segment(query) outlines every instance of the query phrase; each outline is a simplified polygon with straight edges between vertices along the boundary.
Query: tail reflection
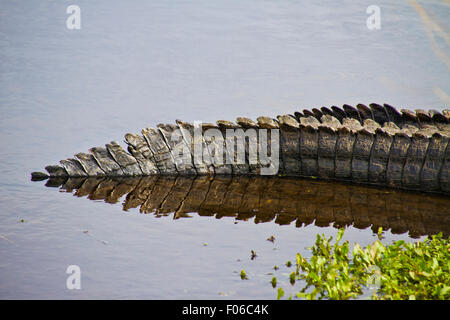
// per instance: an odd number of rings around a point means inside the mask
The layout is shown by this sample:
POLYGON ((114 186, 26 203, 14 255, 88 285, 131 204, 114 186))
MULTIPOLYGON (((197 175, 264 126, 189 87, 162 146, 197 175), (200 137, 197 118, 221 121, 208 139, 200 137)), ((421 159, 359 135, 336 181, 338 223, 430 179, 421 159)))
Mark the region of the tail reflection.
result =
POLYGON ((450 233, 450 199, 446 197, 344 184, 319 181, 269 177, 214 177, 202 176, 194 178, 185 177, 154 176, 139 178, 71 178, 67 180, 51 179, 47 182, 47 186, 58 187, 79 197, 86 197, 92 200, 103 200, 108 203, 117 203, 126 194, 123 206, 124 211, 139 207, 140 213, 153 213, 158 216, 166 216, 173 213, 175 218, 189 217, 192 212, 201 216, 234 217, 238 220, 254 219, 255 223, 274 221, 278 224, 287 225, 295 221, 295 225, 299 227, 313 223, 318 226, 328 226, 332 223, 334 227, 352 226, 362 229, 370 227, 375 231, 380 227, 395 233, 408 233, 413 237, 441 232, 447 237, 450 233))

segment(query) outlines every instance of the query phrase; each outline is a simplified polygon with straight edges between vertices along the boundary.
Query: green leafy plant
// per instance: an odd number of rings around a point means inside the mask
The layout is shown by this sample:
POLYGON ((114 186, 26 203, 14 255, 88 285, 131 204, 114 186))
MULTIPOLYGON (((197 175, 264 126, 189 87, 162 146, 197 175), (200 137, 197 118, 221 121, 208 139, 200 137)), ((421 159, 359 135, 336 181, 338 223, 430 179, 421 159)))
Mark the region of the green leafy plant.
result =
POLYGON ((277 280, 276 277, 273 277, 271 281, 272 287, 275 288, 277 284, 277 280))
POLYGON ((277 293, 277 300, 280 300, 284 295, 284 290, 282 288, 278 288, 277 293))
MULTIPOLYGON (((349 241, 339 244, 344 234, 344 229, 340 229, 337 234, 336 241, 332 244, 332 236, 328 239, 323 235, 318 235, 315 243, 311 249, 312 255, 309 261, 298 253, 296 257, 297 265, 296 272, 290 275, 290 282, 296 279, 304 280, 305 286, 296 294, 296 298, 311 299, 346 299, 357 298, 374 286, 372 299, 450 299, 450 238, 446 239, 440 234, 425 239, 421 242, 409 243, 398 241, 386 246, 381 243, 382 235, 382 229, 378 229, 378 240, 362 249, 356 242, 350 255, 349 241)), ((280 287, 276 298, 280 298, 280 287)))
POLYGON ((290 281, 291 285, 294 285, 295 283, 296 277, 296 273, 294 272, 293 271, 290 275, 290 281))

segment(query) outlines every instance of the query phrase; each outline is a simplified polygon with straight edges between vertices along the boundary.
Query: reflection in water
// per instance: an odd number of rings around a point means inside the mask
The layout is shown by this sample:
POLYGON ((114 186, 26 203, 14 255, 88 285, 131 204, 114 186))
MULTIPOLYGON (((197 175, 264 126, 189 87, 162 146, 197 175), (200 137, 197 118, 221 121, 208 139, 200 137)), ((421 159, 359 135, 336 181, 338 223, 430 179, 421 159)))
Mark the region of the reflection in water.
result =
POLYGON ((370 227, 376 232, 380 226, 385 230, 390 229, 392 233, 408 233, 413 237, 441 232, 445 235, 450 235, 450 198, 446 197, 328 182, 270 177, 213 177, 201 176, 196 178, 182 177, 153 176, 141 178, 71 178, 67 180, 50 179, 45 186, 58 187, 79 197, 87 196, 90 200, 103 200, 108 203, 117 203, 122 196, 126 195, 123 205, 123 211, 139 207, 141 213, 153 213, 157 216, 166 216, 174 212, 174 218, 191 217, 190 213, 197 213, 201 216, 234 217, 238 220, 247 220, 254 217, 255 223, 274 221, 282 226, 294 222, 299 227, 313 223, 318 226, 327 226, 331 224, 335 227, 352 226, 362 229, 370 227))

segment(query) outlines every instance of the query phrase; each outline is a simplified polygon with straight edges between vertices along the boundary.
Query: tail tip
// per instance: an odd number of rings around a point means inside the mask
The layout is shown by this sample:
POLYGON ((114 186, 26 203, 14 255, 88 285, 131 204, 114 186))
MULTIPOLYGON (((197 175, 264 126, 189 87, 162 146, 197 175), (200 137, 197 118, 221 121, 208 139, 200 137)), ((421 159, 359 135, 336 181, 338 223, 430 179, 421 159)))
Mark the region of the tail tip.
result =
POLYGON ((38 181, 45 180, 49 178, 49 175, 43 172, 32 172, 31 175, 31 180, 34 181, 38 181))

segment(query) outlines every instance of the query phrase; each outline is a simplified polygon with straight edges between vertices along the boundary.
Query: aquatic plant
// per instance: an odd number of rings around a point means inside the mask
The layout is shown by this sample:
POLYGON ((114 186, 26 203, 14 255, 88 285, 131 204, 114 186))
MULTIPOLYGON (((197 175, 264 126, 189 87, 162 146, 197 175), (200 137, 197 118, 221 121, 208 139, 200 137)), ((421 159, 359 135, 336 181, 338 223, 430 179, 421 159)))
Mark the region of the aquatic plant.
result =
MULTIPOLYGON (((441 233, 414 243, 407 243, 403 240, 397 241, 390 245, 383 245, 380 241, 382 237, 382 229, 378 233, 378 240, 363 248, 359 244, 355 243, 350 255, 349 241, 339 244, 344 234, 344 229, 339 229, 335 243, 331 243, 333 237, 327 239, 325 235, 318 235, 314 245, 310 248, 312 252, 312 256, 309 261, 300 254, 296 255, 297 264, 296 273, 290 275, 290 283, 294 279, 304 280, 305 286, 296 294, 296 298, 311 299, 349 299, 359 297, 369 290, 373 290, 371 299, 450 299, 450 238, 444 239, 441 233)), ((281 298, 282 289, 279 287, 277 298, 281 298)))
POLYGON ((278 288, 277 293, 277 300, 280 300, 284 295, 284 290, 282 288, 278 288))
POLYGON ((277 280, 276 277, 273 277, 271 281, 272 287, 275 288, 277 284, 277 280))

